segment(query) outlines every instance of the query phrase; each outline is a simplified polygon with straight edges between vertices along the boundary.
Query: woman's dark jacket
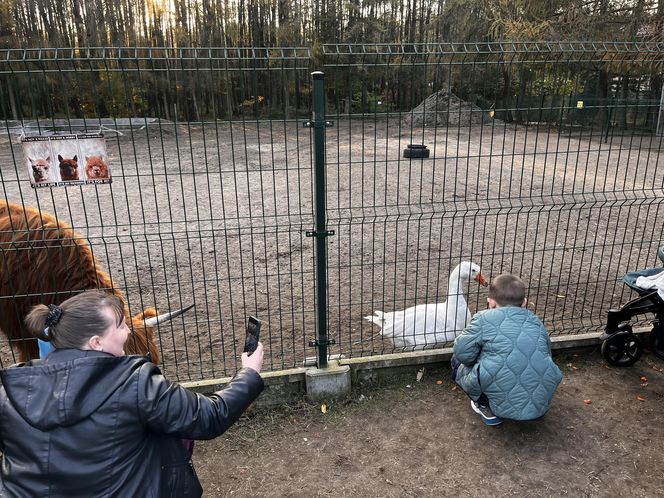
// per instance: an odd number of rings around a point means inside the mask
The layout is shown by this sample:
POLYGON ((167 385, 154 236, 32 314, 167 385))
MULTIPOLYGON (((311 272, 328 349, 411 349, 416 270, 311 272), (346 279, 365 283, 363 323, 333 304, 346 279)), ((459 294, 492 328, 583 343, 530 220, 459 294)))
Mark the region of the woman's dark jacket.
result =
POLYGON ((195 393, 167 380, 148 357, 128 356, 116 357, 102 352, 61 349, 54 351, 44 360, 36 360, 0 371, 0 450, 2 454, 0 496, 37 497, 134 497, 201 496, 200 485, 189 463, 181 439, 210 439, 218 436, 228 429, 257 397, 264 387, 260 375, 251 369, 242 369, 224 390, 208 396, 195 393))

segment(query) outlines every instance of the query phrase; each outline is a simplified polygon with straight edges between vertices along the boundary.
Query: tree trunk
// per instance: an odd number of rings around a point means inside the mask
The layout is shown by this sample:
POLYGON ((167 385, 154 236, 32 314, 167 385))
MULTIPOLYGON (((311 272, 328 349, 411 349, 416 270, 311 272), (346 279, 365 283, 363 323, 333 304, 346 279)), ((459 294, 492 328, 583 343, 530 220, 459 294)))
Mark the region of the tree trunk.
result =
MULTIPOLYGON (((661 95, 663 81, 661 76, 658 74, 653 74, 650 78, 650 89, 648 97, 651 101, 656 102, 653 106, 648 106, 648 115, 646 119, 646 126, 650 129, 657 131, 656 128, 660 112, 660 106, 664 106, 664 102, 661 102, 662 94, 661 95)), ((664 2, 662 2, 663 6, 664 2)))
POLYGON ((627 119, 628 109, 627 102, 629 94, 629 76, 623 76, 620 81, 621 81, 621 89, 620 110, 619 121, 620 125, 620 129, 625 130, 627 129, 627 119))
POLYGON ((610 104, 608 100, 608 89, 609 79, 607 71, 601 68, 599 72, 597 93, 602 103, 599 114, 599 123, 602 130, 608 125, 609 115, 609 108, 610 104))
POLYGON ((503 82, 503 93, 502 95, 503 105, 505 109, 505 115, 504 120, 507 124, 513 122, 513 116, 511 106, 511 82, 509 66, 503 65, 501 69, 502 69, 503 82))
POLYGON ((80 8, 79 4, 80 0, 73 0, 72 5, 72 12, 73 12, 76 29, 76 34, 78 46, 80 51, 86 44, 85 43, 86 36, 85 35, 85 26, 80 12, 80 8))
POLYGON ((16 104, 13 87, 12 82, 11 75, 6 78, 7 83, 7 87, 12 119, 19 120, 20 118, 16 104))
POLYGON ((525 107, 525 97, 527 85, 530 76, 528 68, 522 67, 520 72, 519 93, 517 100, 517 106, 518 110, 515 114, 517 118, 517 122, 524 123, 528 123, 528 111, 525 107))

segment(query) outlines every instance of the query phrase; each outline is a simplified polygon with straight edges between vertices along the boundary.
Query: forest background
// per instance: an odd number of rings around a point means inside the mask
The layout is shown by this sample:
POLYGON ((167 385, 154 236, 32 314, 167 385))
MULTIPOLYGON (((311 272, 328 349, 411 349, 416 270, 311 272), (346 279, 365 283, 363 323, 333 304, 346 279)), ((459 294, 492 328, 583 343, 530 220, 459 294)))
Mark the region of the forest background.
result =
MULTIPOLYGON (((310 114, 310 71, 324 69, 332 76, 328 84, 329 111, 343 113, 408 112, 441 87, 486 110, 496 108, 498 119, 521 122, 529 118, 510 111, 514 107, 565 107, 568 101, 546 100, 547 95, 560 95, 574 103, 580 94, 600 109, 590 117, 594 126, 603 126, 608 118, 606 99, 615 98, 658 104, 662 85, 661 67, 628 60, 626 64, 567 64, 563 77, 544 66, 520 65, 513 48, 492 58, 499 64, 470 75, 470 64, 486 62, 482 57, 456 59, 447 55, 435 58, 426 43, 472 43, 481 50, 490 43, 540 41, 562 42, 584 40, 660 42, 664 41, 664 0, 186 0, 6 0, 0 3, 0 49, 39 49, 39 55, 3 56, 8 64, 6 85, 0 85, 3 118, 17 120, 29 118, 153 117, 192 122, 210 119, 257 118, 296 118, 310 114), (330 44, 347 44, 342 53, 354 52, 350 44, 370 44, 383 56, 344 58, 337 76, 330 73, 330 44), (59 72, 65 66, 76 72, 36 78, 35 73, 59 72), (117 51, 113 47, 158 47, 152 50, 117 51), (134 73, 126 73, 126 59, 135 62, 134 73), (270 51, 276 47, 299 47, 305 50, 270 51), (53 47, 72 48, 69 53, 47 51, 53 47), (377 44, 392 44, 397 50, 377 48, 377 44), (465 71, 451 66, 460 61, 467 65, 465 71), (264 47, 265 51, 245 50, 239 47, 264 47), (208 47, 225 48, 215 52, 208 47)), ((658 114, 648 107, 638 125, 653 130, 658 114)), ((558 116, 536 116, 541 121, 560 120, 558 116)), ((610 62, 611 52, 600 56, 610 62)))
POLYGON ((6 0, 0 4, 0 48, 141 46, 160 47, 262 47, 317 46, 328 43, 402 43, 570 40, 662 40, 664 36, 664 2, 655 0, 294 0, 6 0))

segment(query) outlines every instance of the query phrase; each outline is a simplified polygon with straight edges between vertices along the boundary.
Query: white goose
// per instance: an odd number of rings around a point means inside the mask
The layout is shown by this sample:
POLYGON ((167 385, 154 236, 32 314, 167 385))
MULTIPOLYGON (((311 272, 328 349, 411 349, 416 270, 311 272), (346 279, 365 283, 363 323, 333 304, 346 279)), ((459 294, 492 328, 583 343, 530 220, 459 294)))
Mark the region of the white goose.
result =
POLYGON ((405 310, 386 313, 375 310, 373 315, 363 317, 367 320, 381 327, 380 334, 391 340, 396 347, 416 350, 451 341, 465 328, 471 317, 463 292, 463 285, 471 279, 478 281, 482 285, 487 286, 488 284, 478 265, 472 262, 464 261, 453 270, 449 278, 447 301, 442 303, 424 304, 411 307, 405 310))

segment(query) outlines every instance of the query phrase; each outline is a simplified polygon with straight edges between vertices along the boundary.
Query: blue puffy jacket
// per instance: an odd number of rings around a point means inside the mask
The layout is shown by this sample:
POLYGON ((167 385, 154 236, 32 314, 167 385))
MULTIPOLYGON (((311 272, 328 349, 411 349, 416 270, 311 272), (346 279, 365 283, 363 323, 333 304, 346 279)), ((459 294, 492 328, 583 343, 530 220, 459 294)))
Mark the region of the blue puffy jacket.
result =
POLYGON ((530 420, 543 416, 550 407, 553 395, 563 375, 552 359, 550 338, 540 319, 526 308, 507 306, 482 311, 475 314, 463 333, 456 338, 454 345, 454 354, 461 363, 457 373, 456 382, 472 399, 477 400, 483 392, 488 397, 491 409, 498 417, 519 420, 530 420))

